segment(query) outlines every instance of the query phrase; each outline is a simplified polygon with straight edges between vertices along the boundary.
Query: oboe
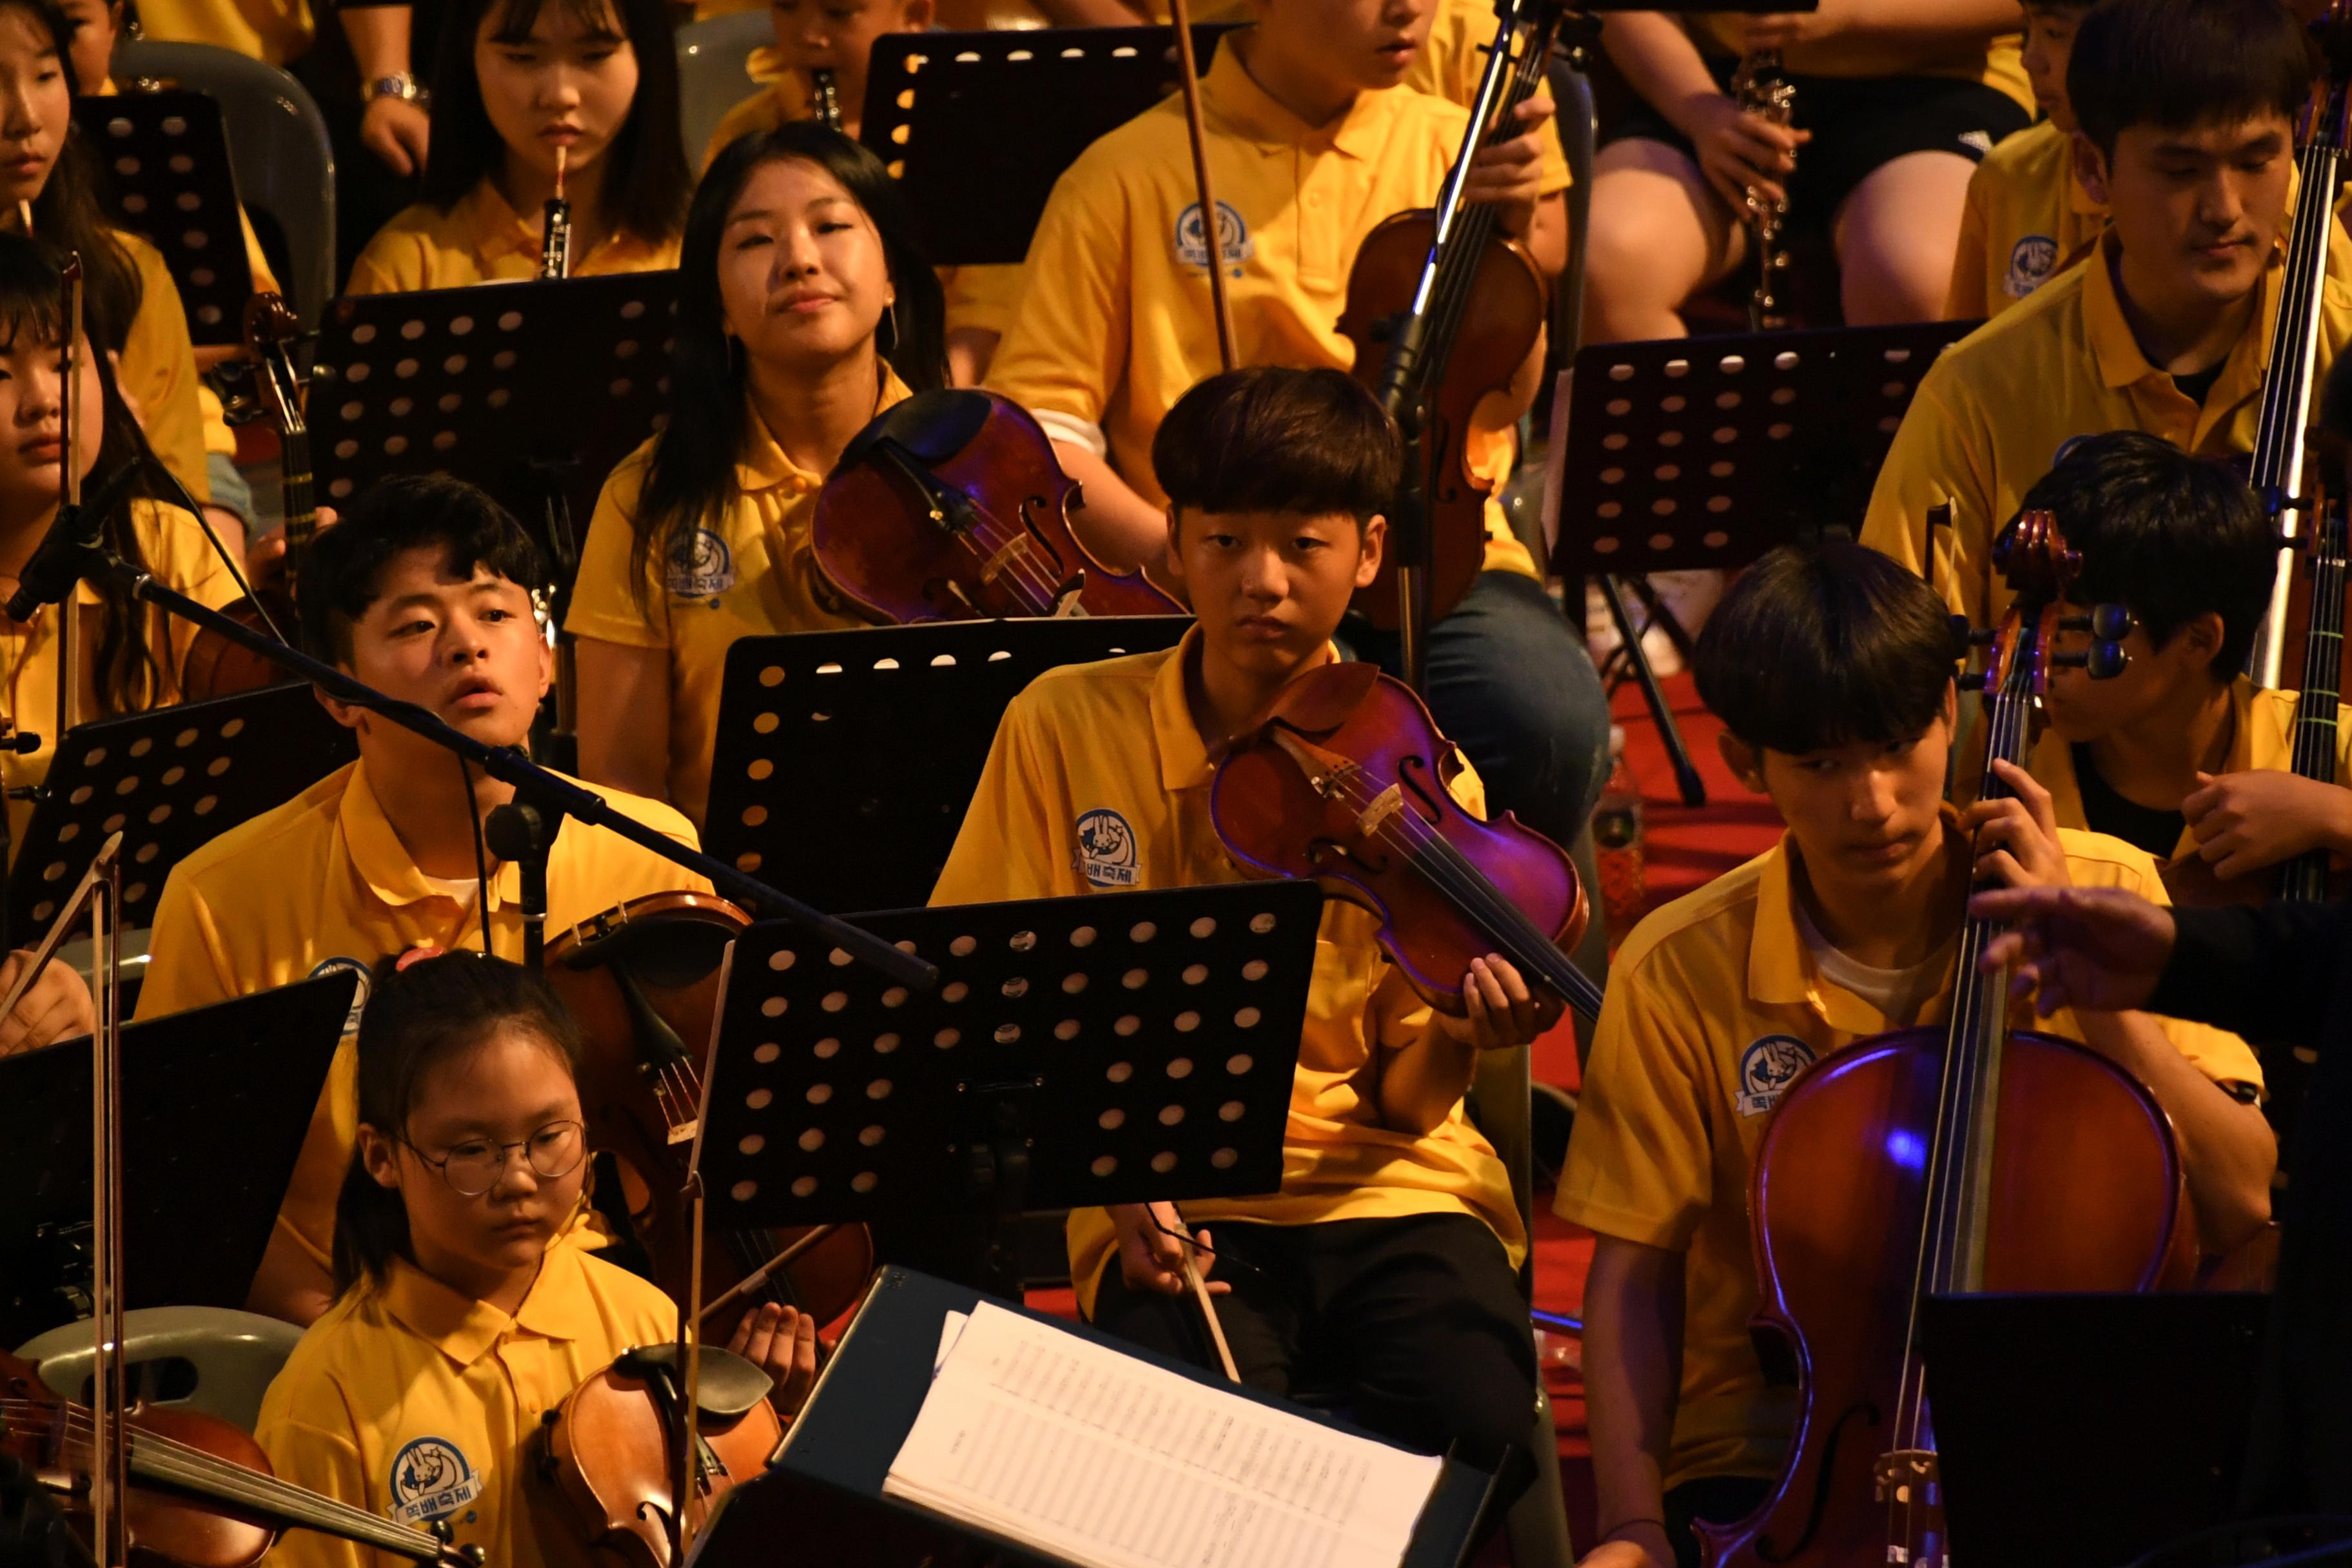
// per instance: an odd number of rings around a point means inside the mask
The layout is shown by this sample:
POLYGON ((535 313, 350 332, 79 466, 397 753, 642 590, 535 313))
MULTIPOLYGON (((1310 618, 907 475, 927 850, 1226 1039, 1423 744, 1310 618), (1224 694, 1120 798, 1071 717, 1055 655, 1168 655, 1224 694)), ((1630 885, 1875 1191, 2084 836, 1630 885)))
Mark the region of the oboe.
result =
POLYGON ((815 117, 829 129, 840 131, 843 126, 841 108, 834 74, 830 68, 815 68, 810 72, 814 100, 815 117))
MULTIPOLYGON (((1786 325, 1779 297, 1780 276, 1787 268, 1788 255, 1780 236, 1787 213, 1786 198, 1767 199, 1756 185, 1746 188, 1744 221, 1753 229, 1759 276, 1748 304, 1751 331, 1775 330, 1786 325)), ((1731 92, 1740 110, 1785 128, 1791 122, 1796 90, 1785 75, 1778 49, 1756 49, 1744 54, 1731 81, 1731 92)))
POLYGON ((554 194, 543 205, 542 257, 540 278, 548 280, 568 279, 572 222, 570 205, 564 195, 564 186, 568 149, 561 145, 557 147, 554 194))

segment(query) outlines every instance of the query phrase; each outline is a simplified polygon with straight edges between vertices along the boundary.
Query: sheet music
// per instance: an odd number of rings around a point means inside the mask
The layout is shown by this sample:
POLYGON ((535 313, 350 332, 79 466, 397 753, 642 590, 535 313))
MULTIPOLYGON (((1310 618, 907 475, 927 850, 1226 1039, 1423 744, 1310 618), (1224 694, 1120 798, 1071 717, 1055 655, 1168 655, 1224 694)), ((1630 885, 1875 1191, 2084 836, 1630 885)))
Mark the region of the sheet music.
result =
POLYGON ((1441 1459, 1406 1453, 1202 1384, 985 1301, 952 1337, 923 1406, 884 1484, 884 1492, 1094 1568, 1397 1568, 1441 1470, 1441 1459))

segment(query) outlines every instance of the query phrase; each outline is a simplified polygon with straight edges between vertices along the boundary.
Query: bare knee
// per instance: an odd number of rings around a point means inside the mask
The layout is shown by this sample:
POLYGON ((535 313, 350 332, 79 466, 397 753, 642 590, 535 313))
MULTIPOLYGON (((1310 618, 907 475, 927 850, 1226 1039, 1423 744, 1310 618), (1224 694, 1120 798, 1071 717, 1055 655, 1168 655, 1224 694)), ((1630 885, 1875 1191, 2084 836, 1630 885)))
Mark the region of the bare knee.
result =
POLYGON ((1845 318, 1852 326, 1940 320, 1951 279, 1969 183, 1975 165, 1958 153, 1923 151, 1895 159, 1866 176, 1841 205, 1834 226, 1845 318))
POLYGON ((1691 160, 1660 142, 1620 142, 1603 151, 1596 164, 1586 256, 1586 338, 1595 342, 1638 340, 1681 335, 1680 305, 1720 270, 1727 227, 1691 160))

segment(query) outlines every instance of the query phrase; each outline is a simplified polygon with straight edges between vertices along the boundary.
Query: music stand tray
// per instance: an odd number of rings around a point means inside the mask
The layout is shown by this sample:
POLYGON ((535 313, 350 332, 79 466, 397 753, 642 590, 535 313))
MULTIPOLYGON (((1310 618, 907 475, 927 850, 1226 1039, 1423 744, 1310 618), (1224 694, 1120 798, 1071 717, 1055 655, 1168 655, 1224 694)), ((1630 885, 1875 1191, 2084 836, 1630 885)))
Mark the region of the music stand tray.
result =
POLYGON ((1926 1300, 1921 1335, 1953 1557, 1976 1568, 2128 1563, 2162 1544, 2231 1518, 2254 1406, 2269 1298, 2255 1293, 1940 1294, 1926 1300))
MULTIPOLYGON (((1165 26, 1022 31, 934 32, 884 35, 873 46, 860 138, 896 176, 922 231, 926 256, 939 265, 1021 263, 1055 180, 1096 141, 1180 90, 1171 30, 1165 26), (1003 158, 1003 127, 1022 127, 1021 156, 1003 158)), ((1198 68, 1206 72, 1216 43, 1231 24, 1202 24, 1192 27, 1198 68)))
POLYGON ((1173 616, 959 622, 742 638, 729 649, 703 840, 709 853, 778 883, 826 911, 917 906, 927 901, 951 849, 1007 703, 1045 668, 1174 647, 1192 620, 1173 616))
POLYGON ((78 99, 73 116, 105 172, 99 186, 110 220, 150 241, 160 252, 183 299, 192 342, 201 347, 243 344, 243 310, 255 288, 220 104, 209 95, 190 89, 166 89, 78 99))
MULTIPOLYGON (((180 1304, 241 1309, 261 1260, 351 1008, 357 977, 347 971, 125 1027, 122 1036, 124 1242, 129 1309, 180 1304)), ((70 1300, 89 1266, 86 1228, 91 1213, 91 1073, 88 1037, 0 1059, 0 1345, 15 1345, 88 1311, 70 1300)))
POLYGON ((1029 1209, 1271 1194, 1282 1184, 1282 1147, 1323 895, 1311 882, 1252 882, 857 915, 857 923, 940 965, 940 984, 917 995, 782 921, 751 927, 733 946, 706 1095, 699 1166, 713 1229, 745 1230, 929 1212, 952 1196, 1005 1215, 1029 1209))
POLYGON ((130 927, 150 927, 165 879, 173 866, 220 834, 279 805, 358 756, 354 738, 326 713, 307 684, 291 682, 204 702, 181 704, 77 726, 58 746, 10 873, 6 908, 7 931, 36 934, 46 927, 111 832, 124 833, 123 921, 130 927))
MULTIPOLYGON (((583 531, 610 470, 659 429, 667 417, 677 283, 672 270, 337 299, 324 313, 314 359, 308 418, 320 500, 340 506, 386 479, 433 473, 449 474, 485 489, 532 530, 547 529, 550 500, 564 509, 557 526, 568 534, 583 531)), ((543 538, 559 588, 568 590, 577 547, 567 538, 543 538)))
MULTIPOLYGON (((952 1521, 882 1492, 883 1482, 929 1390, 945 1316, 994 1299, 894 1266, 878 1275, 766 1476, 730 1491, 697 1549, 698 1568, 725 1568, 772 1560, 777 1540, 789 1539, 804 1560, 892 1568, 999 1560, 1026 1564, 1066 1564, 1066 1560, 952 1521)), ((1493 1484, 1492 1476, 1448 1457, 1403 1559, 1405 1568, 1449 1568, 1465 1560, 1493 1484)), ((997 1301, 1002 1306, 1243 1399, 1359 1436, 1369 1436, 1340 1421, 1075 1324, 997 1301)))

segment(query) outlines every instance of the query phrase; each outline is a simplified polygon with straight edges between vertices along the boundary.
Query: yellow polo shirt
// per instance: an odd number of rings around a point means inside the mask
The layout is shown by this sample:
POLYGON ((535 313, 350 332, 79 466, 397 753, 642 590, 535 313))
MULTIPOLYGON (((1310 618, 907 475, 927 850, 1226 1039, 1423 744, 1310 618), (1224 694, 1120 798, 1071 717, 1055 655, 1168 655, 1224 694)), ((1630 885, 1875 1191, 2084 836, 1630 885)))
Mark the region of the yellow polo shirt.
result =
MULTIPOLYGON (((2036 107, 2021 60, 2022 34, 2011 32, 1979 41, 1929 48, 1898 40, 1884 41, 1847 35, 1783 49, 1783 65, 1790 75, 1847 78, 1931 77, 1975 81, 2000 90, 2031 113, 2036 107)), ((1742 53, 1748 16, 1738 13, 1699 13, 1685 21, 1703 53, 1717 58, 1742 53)))
MULTIPOLYGON (((1749 1204, 1753 1159, 1780 1093, 1799 1068, 1895 1026, 1868 1003, 1823 979, 1797 924, 1791 878, 1792 841, 1785 837, 1777 847, 1643 919, 1613 962, 1555 1207, 1559 1215, 1605 1236, 1685 1254, 1685 1308, 1679 1394, 1663 1482, 1668 1489, 1706 1475, 1777 1476, 1795 1409, 1794 1390, 1768 1387, 1748 1326, 1759 1300, 1751 1245, 1749 1204)), ((2124 888, 2160 903, 2167 898, 2150 858, 2114 837, 2061 830, 2060 839, 2076 886, 2124 888)), ((2242 1040, 2202 1026, 2159 1019, 2167 1037, 2210 1079, 2261 1086, 2260 1068, 2242 1040)), ((2029 1026, 2078 1041, 2081 1029, 2070 1011, 2029 1026)), ((1929 1005, 1927 1023, 1943 1018, 1949 997, 1929 1005)))
MULTIPOLYGON (((2241 675, 2231 685, 2231 741, 2221 772, 2293 771, 2293 742, 2298 695, 2295 691, 2257 688, 2250 679, 2241 675)), ((2030 773, 2051 793, 2055 820, 2060 827, 2088 828, 2070 743, 2053 730, 2045 728, 2027 761, 2030 773)), ((2336 752, 2337 781, 2352 785, 2352 710, 2339 706, 2336 752)), ((2185 826, 2172 858, 2193 854, 2199 846, 2195 834, 2185 826)))
MULTIPOLYGON (((2243 454, 2252 447, 2284 269, 2283 249, 2263 275, 2261 304, 2200 408, 2146 358, 2126 321, 2109 267, 2116 241, 2110 232, 2083 264, 2045 285, 2022 303, 1948 349, 1923 377, 1877 478, 1861 541, 1926 575, 1955 610, 1979 625, 2006 609, 2011 595, 1990 564, 1990 543, 2019 509, 2024 492, 2049 470, 2062 445, 2077 436, 2138 429, 2204 456, 2243 454), (1939 531, 1933 572, 1927 571, 1927 510, 1943 500, 1951 502, 1953 527, 1939 531)), ((2352 336, 2352 238, 2334 229, 2321 304, 2314 399, 2336 353, 2352 336)))
MULTIPOLYGON (((354 264, 346 290, 351 296, 433 289, 532 279, 539 276, 542 242, 536 214, 527 222, 486 179, 446 212, 425 202, 406 207, 373 237, 354 264)), ((656 244, 617 230, 589 252, 572 257, 571 276, 586 277, 673 268, 678 264, 680 236, 656 244)))
MULTIPOLYGON (((736 491, 715 525, 706 517, 685 548, 647 567, 641 605, 631 563, 635 516, 656 439, 648 441, 616 468, 602 491, 584 542, 565 628, 571 635, 624 646, 667 650, 670 674, 669 798, 694 822, 702 822, 707 806, 719 700, 728 649, 740 637, 868 625, 825 581, 814 555, 812 534, 816 499, 825 476, 798 468, 747 402, 746 447, 736 467, 736 491)), ((877 414, 907 398, 908 389, 886 365, 877 414)))
POLYGON ((315 23, 310 0, 141 0, 137 10, 143 37, 161 41, 205 44, 226 48, 282 67, 307 52, 315 37, 315 23))
MULTIPOLYGON (((462 903, 421 873, 378 804, 362 761, 340 770, 282 805, 225 833, 184 860, 170 875, 158 903, 138 1016, 153 1018, 349 968, 366 973, 379 958, 420 946, 479 948, 482 934, 473 897, 462 903)), ((708 881, 613 834, 568 821, 551 847, 548 874, 548 930, 558 932, 640 895, 677 889, 709 891, 708 881)), ((350 1161, 356 1128, 355 1050, 348 1036, 333 1064, 278 1220, 323 1265, 329 1261, 336 1196, 350 1161)), ((523 951, 519 867, 491 863, 490 943, 498 954, 520 962, 523 951)), ((669 807, 609 789, 598 791, 614 806, 683 845, 698 847, 692 826, 669 807)))
MULTIPOLYGON (((264 1396, 255 1435, 279 1479, 414 1527, 446 1519, 458 1547, 477 1547, 500 1568, 588 1568, 593 1556, 532 1472, 541 1417, 625 1351, 674 1336, 676 1310, 656 1287, 575 1247, 550 1247, 539 1276, 513 1315, 462 1295, 404 1259, 395 1259, 383 1282, 366 1279, 345 1294, 307 1331, 264 1396)), ((269 1556, 276 1568, 381 1568, 384 1555, 320 1532, 288 1531, 269 1556)))
MULTIPOLYGON (((21 846, 36 804, 16 795, 45 781, 55 755, 58 609, 53 606, 41 609, 28 626, 0 617, 0 665, 6 670, 5 710, 22 730, 39 735, 42 744, 28 755, 0 752, 0 780, 7 788, 6 810, 12 856, 21 846)), ((130 503, 132 531, 148 569, 159 583, 216 609, 242 595, 196 522, 184 510, 135 499, 130 503)), ((184 700, 177 675, 197 632, 193 626, 148 606, 137 606, 162 679, 143 708, 162 707, 184 700)), ((77 586, 75 599, 83 626, 79 713, 84 723, 108 714, 100 701, 95 661, 102 633, 101 598, 87 581, 77 586)))
POLYGON ((103 232, 124 250, 138 275, 142 296, 121 353, 119 376, 121 391, 135 405, 147 439, 166 468, 201 501, 210 500, 204 413, 199 397, 199 383, 184 303, 162 255, 145 239, 126 230, 109 228, 103 232))
POLYGON ((2072 138, 2046 120, 2004 139, 1979 163, 1968 188, 1960 237, 1944 315, 1952 321, 1996 317, 2081 258, 2107 226, 2107 210, 2074 178, 2072 138))
MULTIPOLYGON (((1152 435, 1178 397, 1220 366, 1191 151, 1181 99, 1171 98, 1095 142, 1056 183, 1027 253, 1029 273, 1054 285, 1025 289, 988 374, 987 385, 1029 408, 1059 437, 1098 429, 1113 466, 1146 501, 1165 503, 1149 458, 1152 435)), ((1431 205, 1461 143, 1468 116, 1459 106, 1404 87, 1363 94, 1329 127, 1312 128, 1265 93, 1242 67, 1230 34, 1219 47, 1201 90, 1213 185, 1228 222, 1220 225, 1239 363, 1349 368, 1355 350, 1338 330, 1351 265, 1365 236, 1391 215, 1431 205)), ((1510 473, 1516 433, 1508 427, 1472 434, 1472 466, 1494 487, 1510 473)), ((1488 504, 1486 565, 1532 575, 1532 563, 1496 504, 1488 504)))
MULTIPOLYGON (((1009 706, 952 852, 930 899, 933 905, 1083 895, 1097 889, 1182 888, 1243 880, 1211 824, 1208 797, 1215 771, 1186 702, 1184 664, 1198 655, 1195 629, 1173 649, 1046 671, 1009 706), (1098 879, 1079 834, 1081 823, 1115 817, 1132 853, 1098 879)), ((1380 1048, 1408 1046, 1434 1027, 1433 1014, 1379 947, 1376 919, 1357 906, 1335 900, 1325 902, 1286 1133, 1282 1188, 1272 1196, 1184 1204, 1188 1221, 1248 1220, 1281 1225, 1437 1213, 1468 1213, 1489 1225, 1517 1267, 1526 1245, 1505 1169, 1458 1104, 1436 1130, 1419 1137, 1382 1127, 1372 1089, 1380 1048)), ((1089 1313, 1100 1271, 1113 1257, 1116 1239, 1106 1210, 1074 1210, 1066 1232, 1072 1278, 1089 1313)), ((1467 765, 1452 784, 1457 800, 1483 816, 1484 789, 1467 765)))

